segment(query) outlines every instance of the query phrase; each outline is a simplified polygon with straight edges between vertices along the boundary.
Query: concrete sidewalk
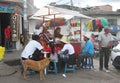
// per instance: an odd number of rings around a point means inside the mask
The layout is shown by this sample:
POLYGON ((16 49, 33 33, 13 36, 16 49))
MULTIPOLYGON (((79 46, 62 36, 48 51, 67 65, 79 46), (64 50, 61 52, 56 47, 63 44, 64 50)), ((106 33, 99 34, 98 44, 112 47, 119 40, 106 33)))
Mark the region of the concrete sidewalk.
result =
MULTIPOLYGON (((2 64, 0 64, 1 68, 0 66, 1 70, 0 68, 0 75, 7 75, 12 73, 16 71, 12 68, 12 66, 16 66, 20 65, 20 61, 21 55, 22 50, 17 51, 19 50, 12 50, 14 51, 5 52, 4 59, 2 64), (6 71, 7 71, 7 72, 6 73, 6 71), (4 73, 3 74, 3 72, 4 72, 4 73)), ((94 65, 95 69, 98 69, 98 67, 99 61, 96 59, 94 59, 94 65)), ((97 71, 99 70, 95 70, 97 71)))
POLYGON ((20 65, 14 63, 20 59, 20 57, 22 50, 18 51, 16 50, 12 52, 6 52, 5 54, 4 63, 1 63, 0 66, 0 77, 1 83, 11 83, 9 82, 14 83, 12 82, 17 83, 41 83, 39 82, 50 83, 76 83, 80 82, 81 83, 120 83, 119 78, 120 74, 111 64, 110 62, 110 71, 112 72, 108 73, 104 72, 106 71, 99 71, 99 58, 94 58, 94 68, 95 68, 94 70, 86 69, 76 69, 75 73, 70 72, 66 73, 67 77, 68 78, 63 78, 61 73, 57 75, 56 75, 53 73, 49 73, 44 77, 47 78, 43 81, 40 81, 39 78, 39 74, 33 75, 29 75, 29 76, 26 81, 25 79, 24 81, 23 77, 20 72, 20 65), (9 65, 9 62, 12 63, 10 64, 9 65), (12 64, 13 64, 15 65, 10 65, 12 64))
POLYGON ((23 50, 16 51, 18 50, 11 50, 13 51, 5 52, 4 58, 5 59, 1 60, 0 67, 0 77, 3 76, 8 76, 15 73, 17 71, 11 66, 16 66, 20 64, 20 55, 22 51, 23 50))
MULTIPOLYGON (((7 64, 9 66, 15 66, 20 64, 20 61, 22 50, 12 50, 14 51, 6 52, 5 53, 4 58, 3 62, 5 62, 2 64, 7 64)), ((94 67, 97 71, 99 68, 99 58, 98 57, 93 59, 94 67)), ((112 66, 110 62, 110 68, 112 66)))
POLYGON ((11 50, 13 51, 5 52, 4 58, 4 61, 10 61, 20 59, 22 50, 11 50))

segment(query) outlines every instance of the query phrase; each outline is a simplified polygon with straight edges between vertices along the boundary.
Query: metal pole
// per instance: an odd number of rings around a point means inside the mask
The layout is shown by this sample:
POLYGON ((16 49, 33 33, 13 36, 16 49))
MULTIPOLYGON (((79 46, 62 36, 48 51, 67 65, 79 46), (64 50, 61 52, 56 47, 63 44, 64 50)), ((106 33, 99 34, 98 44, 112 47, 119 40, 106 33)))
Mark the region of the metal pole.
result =
POLYGON ((28 26, 27 13, 27 0, 23 0, 23 8, 24 6, 23 10, 24 14, 23 12, 24 18, 24 31, 23 29, 24 33, 25 41, 25 46, 28 41, 28 26))
POLYGON ((82 23, 82 20, 80 18, 80 42, 82 39, 82 25, 81 27, 82 23))
POLYGON ((70 0, 71 6, 71 10, 73 10, 73 2, 74 1, 70 0))

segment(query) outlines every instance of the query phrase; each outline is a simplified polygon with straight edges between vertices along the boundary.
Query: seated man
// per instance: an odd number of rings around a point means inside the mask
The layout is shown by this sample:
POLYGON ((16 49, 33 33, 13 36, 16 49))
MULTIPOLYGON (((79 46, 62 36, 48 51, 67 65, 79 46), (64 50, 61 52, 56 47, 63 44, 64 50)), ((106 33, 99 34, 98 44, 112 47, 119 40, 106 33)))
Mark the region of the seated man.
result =
POLYGON ((25 47, 21 55, 22 60, 30 59, 37 60, 35 61, 40 60, 42 59, 40 57, 41 51, 43 48, 41 44, 39 43, 39 39, 40 39, 38 35, 34 35, 33 34, 32 39, 25 47))
MULTIPOLYGON (((25 47, 21 55, 22 63, 24 60, 31 59, 37 61, 42 59, 43 58, 41 54, 41 51, 43 48, 41 44, 39 42, 40 37, 38 35, 34 35, 33 34, 32 39, 25 47)), ((23 63, 21 66, 21 72, 22 74, 24 69, 23 68, 23 63)), ((32 70, 29 70, 29 71, 31 74, 36 73, 32 70)))
MULTIPOLYGON (((74 65, 76 62, 75 57, 74 53, 75 55, 75 51, 73 46, 67 41, 67 37, 65 36, 63 36, 60 41, 61 41, 62 45, 63 43, 63 49, 62 47, 61 52, 63 52, 67 50, 68 50, 68 54, 69 56, 68 60, 65 60, 65 61, 60 58, 60 56, 58 56, 58 69, 60 70, 62 65, 63 69, 64 69, 65 65, 63 64, 67 63, 69 65, 74 65)), ((63 74, 64 77, 67 77, 65 76, 67 75, 63 74)))
POLYGON ((78 56, 78 67, 83 67, 81 66, 86 65, 86 61, 84 65, 84 62, 83 64, 81 63, 85 61, 83 60, 88 57, 92 57, 94 54, 94 46, 91 40, 90 39, 89 35, 84 35, 84 40, 85 42, 84 47, 82 53, 81 52, 78 56))

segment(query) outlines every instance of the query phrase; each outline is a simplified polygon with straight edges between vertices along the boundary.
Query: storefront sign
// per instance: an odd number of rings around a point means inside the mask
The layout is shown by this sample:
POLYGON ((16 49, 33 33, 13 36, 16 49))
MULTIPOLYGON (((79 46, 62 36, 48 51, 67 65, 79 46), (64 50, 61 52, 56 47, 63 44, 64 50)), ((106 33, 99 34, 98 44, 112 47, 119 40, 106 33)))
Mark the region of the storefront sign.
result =
POLYGON ((17 5, 13 3, 4 3, 6 2, 2 3, 1 1, 0 6, 0 12, 9 13, 13 13, 22 14, 22 8, 17 5))
POLYGON ((0 12, 11 13, 12 13, 12 9, 8 8, 9 7, 4 7, 0 6, 0 12))
POLYGON ((0 12, 11 13, 12 13, 13 9, 13 5, 12 5, 9 3, 0 3, 0 12))

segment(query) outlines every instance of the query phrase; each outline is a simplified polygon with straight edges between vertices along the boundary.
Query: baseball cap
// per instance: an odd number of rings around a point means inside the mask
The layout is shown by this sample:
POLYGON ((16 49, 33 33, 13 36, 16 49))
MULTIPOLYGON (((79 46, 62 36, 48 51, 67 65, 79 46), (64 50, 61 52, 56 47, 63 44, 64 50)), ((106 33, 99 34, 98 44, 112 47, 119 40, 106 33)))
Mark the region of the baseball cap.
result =
POLYGON ((90 38, 90 35, 88 34, 86 34, 82 36, 89 38, 90 38))

